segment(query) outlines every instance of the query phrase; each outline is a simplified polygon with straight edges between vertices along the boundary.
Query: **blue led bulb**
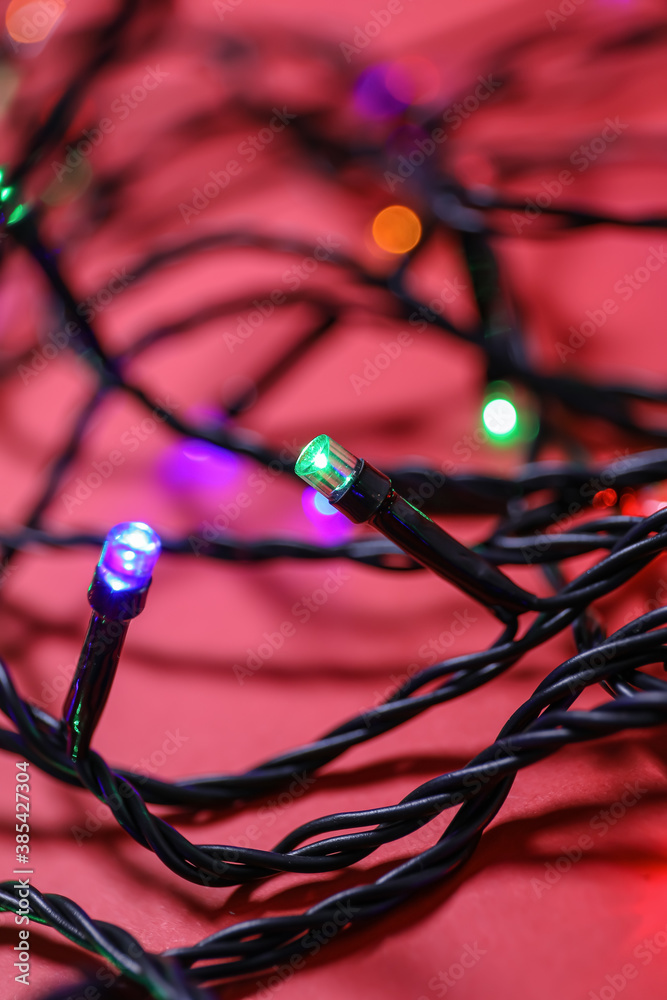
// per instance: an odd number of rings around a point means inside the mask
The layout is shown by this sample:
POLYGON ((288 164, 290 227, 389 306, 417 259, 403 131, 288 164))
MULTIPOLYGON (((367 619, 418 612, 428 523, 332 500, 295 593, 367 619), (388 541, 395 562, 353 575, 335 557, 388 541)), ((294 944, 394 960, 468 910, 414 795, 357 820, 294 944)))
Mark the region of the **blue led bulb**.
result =
POLYGON ((114 526, 108 533, 88 593, 88 599, 93 611, 81 654, 61 715, 61 726, 66 738, 66 751, 72 760, 80 760, 86 753, 110 692, 129 622, 143 611, 153 569, 161 551, 161 542, 154 530, 144 522, 124 522, 114 526))
POLYGON ((154 530, 143 522, 123 522, 113 527, 108 533, 98 564, 98 574, 113 591, 130 591, 139 590, 147 586, 161 550, 160 539, 154 530))

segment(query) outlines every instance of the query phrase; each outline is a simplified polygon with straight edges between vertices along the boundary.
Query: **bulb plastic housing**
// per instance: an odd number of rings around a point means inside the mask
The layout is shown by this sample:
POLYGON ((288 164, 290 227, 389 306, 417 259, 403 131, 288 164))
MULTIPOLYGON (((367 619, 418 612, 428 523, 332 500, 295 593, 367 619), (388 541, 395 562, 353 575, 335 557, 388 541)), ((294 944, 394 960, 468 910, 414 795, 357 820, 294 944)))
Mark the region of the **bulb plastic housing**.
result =
POLYGON ((98 575, 113 592, 139 590, 147 587, 161 550, 160 540, 154 529, 142 522, 123 522, 113 527, 108 533, 97 567, 98 575))
POLYGON ((390 478, 365 460, 357 459, 325 434, 308 443, 301 453, 295 467, 297 474, 327 498, 333 506, 353 522, 370 524, 416 561, 493 610, 505 622, 509 613, 513 615, 535 609, 535 597, 524 591, 481 555, 463 545, 394 490, 390 478))
POLYGON ((335 494, 339 495, 352 481, 360 465, 359 460, 342 446, 326 435, 319 435, 304 447, 296 463, 295 470, 300 477, 329 500, 335 494))

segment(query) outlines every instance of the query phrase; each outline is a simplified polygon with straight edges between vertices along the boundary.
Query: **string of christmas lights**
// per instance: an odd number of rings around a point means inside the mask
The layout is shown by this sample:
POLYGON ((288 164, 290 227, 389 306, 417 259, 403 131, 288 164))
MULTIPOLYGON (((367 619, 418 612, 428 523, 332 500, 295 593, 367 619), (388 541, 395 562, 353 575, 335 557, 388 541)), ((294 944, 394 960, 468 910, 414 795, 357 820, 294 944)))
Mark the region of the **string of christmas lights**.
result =
MULTIPOLYGON (((571 375, 559 377, 540 371, 530 362, 513 294, 504 287, 495 237, 512 235, 503 219, 526 206, 489 189, 466 188, 446 161, 429 160, 411 170, 408 187, 421 211, 397 204, 377 214, 372 231, 378 245, 398 255, 397 267, 378 275, 338 250, 325 263, 368 294, 367 313, 400 321, 417 315, 427 328, 464 340, 484 353, 488 373, 480 417, 489 435, 501 441, 520 435, 527 461, 511 478, 409 466, 380 471, 326 438, 297 460, 235 422, 249 404, 244 392, 227 404, 217 423, 203 426, 173 413, 127 375, 129 363, 156 343, 248 306, 246 296, 223 301, 140 334, 124 352, 114 355, 106 349, 46 242, 47 209, 22 197, 33 171, 62 140, 87 87, 116 58, 145 51, 160 5, 124 3, 112 23, 89 33, 91 59, 77 72, 45 122, 25 137, 22 157, 6 173, 3 257, 20 248, 28 252, 60 304, 63 322, 77 326, 68 346, 89 366, 97 381, 22 528, 0 532, 5 568, 28 547, 104 547, 89 595, 94 615, 60 720, 19 696, 7 665, 0 661, 0 707, 15 729, 0 729, 0 746, 67 784, 86 788, 108 806, 123 830, 184 879, 210 887, 239 885, 282 872, 331 872, 354 865, 384 844, 404 838, 450 808, 459 809, 440 839, 370 884, 335 893, 301 914, 253 920, 227 927, 195 945, 149 956, 132 936, 115 925, 91 919, 72 901, 30 888, 31 916, 102 957, 158 1000, 189 1000, 204 996, 202 987, 308 956, 330 927, 346 930, 375 919, 419 891, 446 878, 465 864, 506 798, 518 771, 570 744, 667 722, 667 684, 642 668, 665 664, 667 610, 651 610, 607 637, 589 605, 632 579, 667 547, 667 510, 644 517, 625 509, 635 490, 667 479, 667 450, 653 447, 666 439, 667 431, 634 417, 632 402, 666 402, 667 393, 634 385, 596 385, 571 375), (151 526, 134 523, 95 533, 55 533, 44 526, 50 503, 76 457, 90 421, 108 393, 125 393, 182 436, 290 473, 299 472, 333 504, 358 521, 371 519, 388 537, 365 537, 335 545, 287 539, 241 540, 228 533, 200 541, 200 555, 239 563, 278 559, 348 559, 387 572, 432 570, 478 598, 503 621, 503 633, 489 649, 445 660, 418 672, 380 704, 335 726, 321 737, 240 773, 169 782, 110 767, 90 745, 114 675, 128 623, 142 608, 159 548, 171 557, 193 553, 191 538, 158 538, 151 526), (269 850, 193 843, 147 808, 147 803, 220 808, 285 787, 297 773, 313 773, 346 751, 500 676, 530 650, 570 627, 579 652, 550 672, 489 745, 463 768, 432 778, 393 805, 331 815, 302 824, 269 850), (410 275, 438 231, 457 239, 473 293, 479 322, 467 329, 430 307, 411 290, 410 275), (549 410, 554 400, 567 411, 600 419, 648 449, 607 462, 539 460, 544 443, 560 436, 549 410), (430 513, 470 513, 499 515, 500 523, 482 543, 468 550, 426 516, 430 513), (498 566, 541 564, 554 593, 544 597, 518 587, 498 566), (575 555, 606 551, 595 565, 567 582, 559 564, 575 555), (608 699, 592 710, 572 708, 582 691, 601 684, 608 699), (530 391, 534 415, 522 412, 514 394, 519 385, 530 391), (571 526, 573 503, 578 511, 603 510, 603 516, 571 526), (519 613, 538 613, 519 638, 519 613), (146 18, 141 39, 132 33, 139 16, 146 18), (531 505, 546 489, 549 501, 531 505)), ((403 152, 386 137, 346 143, 322 115, 292 122, 297 154, 343 176, 346 165, 371 161, 378 177, 398 169, 403 152)), ((285 256, 314 254, 315 246, 271 234, 229 230, 147 253, 134 270, 134 285, 173 263, 210 252, 254 247, 285 256)), ((285 304, 305 303, 315 316, 301 339, 256 378, 255 394, 267 393, 322 337, 332 337, 351 304, 343 288, 335 294, 309 289, 285 296, 285 304)), ((659 213, 628 218, 561 204, 544 208, 539 225, 520 235, 542 240, 597 225, 662 229, 667 222, 659 213)), ((351 88, 384 109, 392 101, 384 77, 372 68, 354 80, 323 46, 320 56, 336 68, 343 94, 351 88)), ((109 213, 140 162, 98 185, 96 210, 109 213)), ((537 43, 532 37, 497 56, 498 80, 519 73, 521 54, 537 43)), ((448 108, 424 114, 414 105, 398 103, 420 135, 431 135, 448 108)), ((639 54, 661 44, 665 25, 625 42, 639 54)), ((22 900, 12 882, 0 888, 0 908, 17 913, 22 900)), ((229 104, 258 120, 267 114, 235 93, 229 104)), ((3 376, 27 362, 27 352, 3 365, 3 376)), ((600 40, 589 40, 592 54, 605 51, 600 40)))

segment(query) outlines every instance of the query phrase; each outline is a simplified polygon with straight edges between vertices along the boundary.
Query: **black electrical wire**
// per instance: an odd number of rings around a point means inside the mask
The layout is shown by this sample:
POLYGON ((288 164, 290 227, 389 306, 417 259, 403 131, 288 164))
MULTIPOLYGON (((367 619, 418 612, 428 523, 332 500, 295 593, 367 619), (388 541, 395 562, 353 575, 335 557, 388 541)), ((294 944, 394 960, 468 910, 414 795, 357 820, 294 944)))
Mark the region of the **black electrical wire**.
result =
MULTIPOLYGON (((479 653, 424 669, 395 692, 386 703, 332 730, 316 743, 276 758, 242 776, 208 780, 206 805, 234 800, 272 789, 276 784, 329 762, 350 747, 371 739, 429 708, 473 689, 509 667, 526 651, 575 620, 581 613, 581 607, 568 606, 545 621, 538 620, 523 639, 507 641, 507 634, 481 658, 479 653), (410 697, 424 685, 450 675, 437 690, 415 698, 410 697)), ((302 851, 281 853, 277 847, 271 852, 220 845, 195 846, 165 822, 147 811, 146 801, 129 778, 111 770, 97 753, 69 765, 69 771, 75 770, 80 782, 107 804, 121 826, 143 846, 153 850, 167 867, 189 880, 209 885, 232 885, 279 871, 330 871, 359 860, 352 842, 348 853, 339 852, 321 861, 302 856, 302 851)), ((620 571, 627 579, 646 563, 636 555, 649 547, 652 552, 665 547, 667 536, 639 537, 667 524, 667 510, 662 510, 629 528, 630 545, 617 551, 580 576, 586 580, 601 578, 605 585, 616 580, 620 571)), ((32 708, 18 698, 5 667, 0 675, 3 711, 13 720, 25 742, 19 746, 28 759, 41 766, 41 759, 53 760, 53 747, 59 744, 59 729, 55 723, 44 735, 32 708)), ((634 651, 656 646, 656 635, 652 633, 625 640, 634 651)), ((561 595, 600 592, 597 582, 577 588, 577 579, 564 587, 561 595)), ((625 652, 624 642, 597 643, 596 650, 604 659, 608 648, 616 655, 625 652)), ((188 782, 175 784, 187 796, 188 782)), ((60 747, 62 766, 67 768, 67 757, 60 747)), ((6 747, 7 733, 0 733, 0 738, 6 747)), ((372 849, 387 841, 379 839, 372 849)), ((644 617, 652 622, 656 615, 644 617)))
MULTIPOLYGON (((464 863, 507 795, 516 771, 539 761, 569 743, 590 740, 628 727, 637 728, 663 724, 667 719, 667 683, 637 672, 638 661, 663 662, 667 659, 667 628, 667 609, 660 608, 623 627, 592 650, 602 661, 592 665, 591 649, 582 651, 555 669, 504 726, 497 740, 474 758, 465 768, 426 782, 395 806, 328 817, 308 823, 278 845, 284 848, 324 832, 373 825, 376 829, 309 844, 303 851, 312 856, 322 855, 323 848, 340 851, 353 837, 359 853, 377 840, 378 830, 394 836, 416 831, 445 808, 462 806, 437 843, 389 872, 372 884, 335 894, 300 915, 253 920, 221 930, 195 946, 173 949, 164 955, 190 969, 191 982, 212 983, 251 972, 263 971, 295 955, 309 955, 308 941, 329 922, 341 917, 338 926, 346 928, 378 916, 407 897, 456 870, 464 863), (589 685, 622 673, 633 686, 623 695, 590 711, 573 711, 569 707, 589 685), (208 965, 191 967, 202 960, 208 965)), ((31 887, 29 900, 36 918, 56 928, 78 944, 104 954, 125 973, 149 985, 148 975, 137 961, 131 966, 117 944, 119 937, 126 946, 130 936, 111 925, 90 921, 75 904, 56 896, 44 897, 31 887)), ((16 913, 19 900, 9 882, 0 888, 0 906, 16 913)), ((167 993, 162 985, 151 996, 195 996, 195 993, 167 993)), ((142 949, 132 952, 145 961, 142 949)))

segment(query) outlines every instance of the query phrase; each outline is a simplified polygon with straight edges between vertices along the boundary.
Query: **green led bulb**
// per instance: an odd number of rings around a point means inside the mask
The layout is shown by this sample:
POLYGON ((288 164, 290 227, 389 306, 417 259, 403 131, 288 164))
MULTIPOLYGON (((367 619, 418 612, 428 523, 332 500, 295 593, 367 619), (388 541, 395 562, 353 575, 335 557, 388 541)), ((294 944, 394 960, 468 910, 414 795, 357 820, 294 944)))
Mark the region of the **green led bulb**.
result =
POLYGON ((341 492, 353 479, 359 460, 339 444, 326 435, 319 435, 304 447, 296 463, 295 471, 301 478, 328 499, 336 492, 341 492))
POLYGON ((19 204, 12 212, 9 217, 7 221, 7 225, 11 225, 19 221, 27 213, 28 209, 27 204, 19 204))
POLYGON ((11 195, 14 189, 10 186, 7 186, 0 189, 0 201, 5 202, 11 195))
POLYGON ((505 398, 497 397, 486 403, 483 410, 482 419, 485 430, 494 438, 506 438, 514 432, 517 427, 518 417, 516 408, 512 402, 505 398))

